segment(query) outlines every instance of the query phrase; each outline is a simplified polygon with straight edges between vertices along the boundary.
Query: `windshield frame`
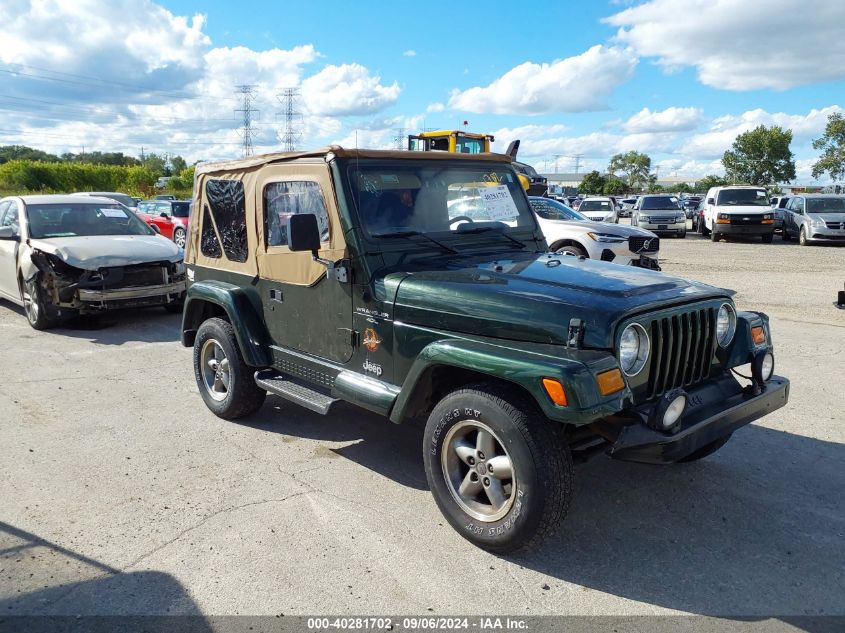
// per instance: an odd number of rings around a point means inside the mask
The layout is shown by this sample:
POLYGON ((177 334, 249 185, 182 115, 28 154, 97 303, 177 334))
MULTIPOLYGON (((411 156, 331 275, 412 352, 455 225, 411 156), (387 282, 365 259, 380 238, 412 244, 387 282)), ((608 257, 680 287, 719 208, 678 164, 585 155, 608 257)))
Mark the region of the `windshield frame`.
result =
POLYGON ((124 237, 158 235, 146 222, 136 216, 132 210, 116 201, 109 205, 104 205, 100 203, 84 201, 84 197, 80 196, 81 202, 63 202, 29 203, 23 204, 26 223, 27 238, 43 240, 84 237, 124 237), (136 226, 142 230, 137 233, 114 233, 79 235, 45 235, 33 233, 30 212, 39 207, 78 207, 80 206, 90 207, 98 209, 120 209, 126 214, 128 223, 136 226))
MULTIPOLYGON (((521 214, 525 213, 528 222, 520 226, 506 226, 481 233, 462 233, 458 231, 423 231, 428 235, 456 250, 463 251, 481 247, 489 249, 492 244, 502 245, 509 244, 508 249, 513 245, 498 234, 504 233, 526 243, 526 247, 535 252, 545 240, 540 228, 538 220, 529 203, 527 194, 521 185, 516 172, 510 162, 503 161, 441 158, 437 160, 425 159, 393 159, 371 158, 359 160, 351 157, 333 160, 337 181, 340 185, 351 225, 357 228, 356 233, 368 251, 385 252, 416 250, 443 254, 442 250, 426 239, 394 240, 374 237, 361 217, 352 182, 353 174, 357 168, 396 168, 398 163, 400 168, 427 168, 476 170, 480 171, 493 169, 511 171, 519 193, 512 195, 514 201, 521 214)), ((493 226, 490 222, 478 222, 479 226, 493 226)))

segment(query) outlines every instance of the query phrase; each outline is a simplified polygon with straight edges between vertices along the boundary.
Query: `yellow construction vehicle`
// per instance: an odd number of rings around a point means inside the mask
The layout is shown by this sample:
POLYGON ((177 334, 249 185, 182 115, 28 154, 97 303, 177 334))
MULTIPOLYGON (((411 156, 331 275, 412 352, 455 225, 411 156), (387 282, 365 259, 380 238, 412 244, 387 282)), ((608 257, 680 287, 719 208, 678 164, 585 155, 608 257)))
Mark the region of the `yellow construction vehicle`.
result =
POLYGON ((495 140, 492 135, 473 133, 457 130, 439 130, 422 132, 416 135, 408 135, 408 149, 412 151, 442 151, 454 153, 466 153, 473 154, 491 152, 491 143, 495 140))

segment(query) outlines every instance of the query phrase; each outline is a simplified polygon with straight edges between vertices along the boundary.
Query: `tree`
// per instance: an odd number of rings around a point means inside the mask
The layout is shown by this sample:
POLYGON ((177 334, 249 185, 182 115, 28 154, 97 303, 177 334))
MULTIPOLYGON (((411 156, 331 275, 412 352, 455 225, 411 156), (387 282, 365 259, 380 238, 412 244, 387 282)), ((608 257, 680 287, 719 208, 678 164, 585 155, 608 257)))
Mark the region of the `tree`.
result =
POLYGON ((598 194, 602 194, 606 180, 598 171, 594 170, 585 175, 578 188, 580 193, 598 194))
POLYGON ((154 153, 149 153, 143 158, 142 165, 158 177, 166 175, 166 165, 165 158, 154 153))
POLYGON ((823 150, 819 159, 812 165, 812 177, 818 179, 826 171, 834 182, 845 178, 845 119, 841 113, 834 113, 829 116, 823 136, 813 141, 813 149, 823 150))
POLYGON ((634 151, 628 151, 630 152, 617 154, 611 157, 608 167, 608 173, 614 176, 620 173, 624 175, 629 188, 636 189, 648 183, 651 164, 651 160, 648 155, 634 151))
POLYGON ((187 168, 187 164, 183 157, 177 155, 170 158, 170 163, 172 174, 176 175, 179 174, 187 168))
POLYGON ((648 193, 661 193, 666 189, 655 181, 648 184, 648 193))
POLYGON ((601 191, 606 195, 619 195, 624 193, 627 189, 627 185, 622 181, 617 178, 610 178, 605 181, 601 191))
POLYGON ((761 125, 736 137, 731 150, 725 151, 722 160, 729 182, 739 182, 762 186, 766 186, 781 182, 789 182, 796 177, 794 156, 789 147, 792 140, 792 130, 783 130, 780 126, 768 127, 761 125))
POLYGON ((0 147, 0 164, 13 160, 23 160, 47 162, 59 162, 60 158, 55 155, 47 153, 43 151, 20 145, 9 145, 0 147))
POLYGON ((676 193, 693 193, 694 189, 684 182, 683 182, 675 185, 674 190, 676 193))
POLYGON ((723 177, 715 175, 708 175, 696 182, 695 189, 698 191, 706 193, 711 187, 722 186, 728 183, 723 177))

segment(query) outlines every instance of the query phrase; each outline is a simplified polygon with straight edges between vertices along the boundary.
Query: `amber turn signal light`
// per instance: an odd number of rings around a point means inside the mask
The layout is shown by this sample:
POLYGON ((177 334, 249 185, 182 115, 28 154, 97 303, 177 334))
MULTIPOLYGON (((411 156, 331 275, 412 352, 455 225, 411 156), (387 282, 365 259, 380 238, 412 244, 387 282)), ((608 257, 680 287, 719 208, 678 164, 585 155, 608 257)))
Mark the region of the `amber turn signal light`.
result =
POLYGON ((765 343, 766 339, 764 328, 761 326, 752 327, 752 338, 754 343, 759 345, 765 343))
POLYGON ((625 385, 624 380, 622 376, 621 371, 617 368, 598 374, 596 378, 599 390, 602 396, 610 395, 624 389, 625 385))
POLYGON ((558 406, 567 406, 567 399, 564 387, 557 379, 545 378, 542 381, 543 386, 547 394, 554 404, 558 406))

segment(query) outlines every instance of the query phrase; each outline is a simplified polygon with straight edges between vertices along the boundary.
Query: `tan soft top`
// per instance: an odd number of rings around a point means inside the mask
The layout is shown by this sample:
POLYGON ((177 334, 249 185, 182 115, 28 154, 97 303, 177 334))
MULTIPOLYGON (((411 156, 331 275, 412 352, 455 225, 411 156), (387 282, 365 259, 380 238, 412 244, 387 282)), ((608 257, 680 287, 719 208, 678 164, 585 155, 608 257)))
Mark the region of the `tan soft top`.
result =
POLYGON ((469 160, 499 162, 511 162, 511 158, 507 155, 492 153, 482 153, 470 154, 433 151, 382 150, 345 148, 334 145, 328 147, 298 152, 282 152, 257 155, 247 158, 228 161, 212 162, 197 165, 195 174, 205 174, 235 171, 252 168, 271 163, 283 162, 306 158, 316 158, 330 160, 335 157, 344 158, 380 159, 453 160, 469 160))

